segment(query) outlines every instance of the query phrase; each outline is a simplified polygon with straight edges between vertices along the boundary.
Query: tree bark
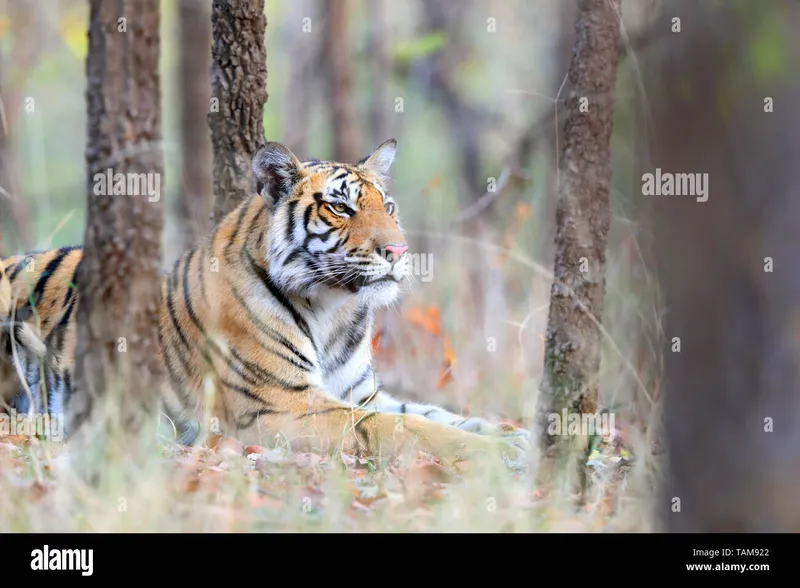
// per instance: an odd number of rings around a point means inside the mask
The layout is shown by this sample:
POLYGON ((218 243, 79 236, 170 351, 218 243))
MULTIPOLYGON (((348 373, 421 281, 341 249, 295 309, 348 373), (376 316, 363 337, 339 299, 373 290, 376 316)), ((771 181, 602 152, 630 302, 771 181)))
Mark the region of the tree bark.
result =
MULTIPOLYGON (((159 0, 131 0, 122 4, 90 0, 89 48, 86 61, 88 207, 83 259, 77 276, 78 304, 75 390, 69 402, 71 432, 75 433, 100 406, 100 399, 110 400, 100 411, 112 406, 121 415, 97 421, 109 433, 138 434, 145 420, 157 416, 157 392, 162 375, 158 336, 160 287, 161 237, 163 227, 162 180, 159 57, 159 0), (120 194, 98 180, 104 174, 123 174, 128 188, 130 179, 146 173, 145 187, 159 187, 152 194, 142 187, 120 194)), ((95 451, 111 451, 110 444, 92 442, 95 451)))
POLYGON ((560 162, 561 178, 557 200, 554 274, 545 345, 545 360, 540 412, 543 441, 557 456, 579 458, 572 444, 585 445, 586 438, 547 434, 547 420, 550 415, 563 415, 562 410, 594 413, 597 407, 598 375, 600 364, 600 331, 598 326, 602 317, 605 287, 606 244, 610 221, 609 191, 610 177, 610 141, 613 128, 614 90, 620 45, 619 0, 581 0, 575 26, 576 36, 574 51, 568 74, 571 89, 565 101, 568 113, 564 129, 564 145, 560 162))
POLYGON ((362 157, 359 148, 359 141, 354 116, 352 100, 352 75, 350 66, 352 59, 348 37, 348 0, 325 0, 325 49, 328 89, 327 95, 330 104, 333 141, 333 159, 342 162, 355 162, 362 157))
POLYGON ((800 527, 800 503, 796 500, 800 479, 800 346, 798 342, 800 283, 795 265, 800 245, 798 186, 800 182, 800 145, 798 103, 800 92, 794 71, 800 52, 794 31, 800 26, 800 8, 794 3, 766 0, 756 4, 675 2, 653 28, 669 31, 680 18, 681 31, 642 68, 650 74, 643 89, 652 104, 649 161, 642 164, 642 173, 707 174, 706 194, 649 195, 660 281, 664 292, 664 420, 667 444, 666 482, 657 505, 665 529, 676 532, 796 532, 800 527), (754 44, 762 43, 766 32, 779 49, 765 65, 753 62, 754 44))
POLYGON ((214 191, 215 196, 214 215, 215 223, 255 191, 256 187, 251 168, 251 158, 258 146, 264 142, 263 110, 268 97, 266 88, 267 70, 264 40, 266 25, 263 0, 214 0, 211 9, 212 35, 213 40, 211 58, 212 102, 208 117, 212 140, 214 191))
POLYGON ((182 181, 178 205, 182 228, 183 251, 196 243, 210 228, 214 203, 213 189, 211 141, 206 123, 210 104, 211 28, 209 8, 206 3, 195 0, 180 0, 179 11, 180 81, 182 181))

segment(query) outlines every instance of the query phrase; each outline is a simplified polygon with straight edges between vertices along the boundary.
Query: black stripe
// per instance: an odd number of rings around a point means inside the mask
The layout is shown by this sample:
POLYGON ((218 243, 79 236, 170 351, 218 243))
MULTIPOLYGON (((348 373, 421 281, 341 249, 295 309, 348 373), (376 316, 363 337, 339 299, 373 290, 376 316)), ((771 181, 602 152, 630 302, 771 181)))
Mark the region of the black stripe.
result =
POLYGON ((33 295, 37 306, 48 283, 66 257, 75 247, 66 247, 58 250, 58 252, 54 258, 48 263, 44 270, 40 275, 34 290, 33 295))
MULTIPOLYGON (((247 361, 241 361, 243 367, 248 369, 249 375, 241 368, 232 361, 231 357, 227 356, 207 334, 192 305, 190 297, 189 280, 189 274, 188 269, 196 250, 193 250, 189 252, 183 271, 182 283, 185 307, 191 321, 200 332, 211 349, 216 354, 225 361, 229 368, 236 372, 244 381, 251 385, 259 385, 258 375, 252 367, 247 365, 247 361)), ((205 347, 201 347, 201 352, 206 360, 213 369, 213 364, 209 355, 205 347)))
POLYGON ((375 417, 378 413, 374 412, 365 416, 361 419, 357 423, 354 428, 355 433, 360 437, 363 444, 366 449, 369 450, 369 436, 365 430, 364 424, 370 419, 375 417))
MULTIPOLYGON (((331 229, 319 234, 309 232, 307 233, 303 243, 303 248, 308 250, 308 246, 311 240, 315 239, 319 239, 324 242, 329 236, 333 233, 334 229, 331 229)), ((338 241, 333 248, 327 251, 331 251, 338 246, 338 241)))
MULTIPOLYGON (((303 223, 303 227, 308 233, 309 229, 309 225, 311 220, 312 206, 310 205, 305 208, 303 223)), ((308 237, 305 241, 307 242, 308 237)))
POLYGON ((309 387, 307 384, 292 384, 276 376, 257 364, 245 358, 238 352, 234 349, 231 349, 231 355, 254 375, 259 380, 258 384, 264 384, 271 385, 278 388, 298 392, 308 391, 309 387))
MULTIPOLYGON (((238 362, 242 364, 241 368, 232 361, 231 357, 225 355, 212 339, 208 337, 204 327, 201 322, 194 309, 191 302, 189 284, 189 273, 188 269, 196 250, 190 251, 183 270, 183 277, 182 281, 184 300, 187 313, 195 326, 201 333, 212 350, 227 363, 228 366, 234 371, 247 383, 251 385, 258 385, 263 383, 264 378, 259 378, 259 373, 260 369, 242 358, 238 362), (246 368, 247 373, 242 368, 246 368)), ((211 360, 205 348, 202 348, 203 355, 212 367, 211 360)), ((231 354, 236 356, 237 354, 234 349, 231 354)))
POLYGON ((325 365, 325 373, 331 373, 345 365, 349 361, 356 350, 363 342, 367 334, 368 328, 367 322, 364 321, 359 324, 355 324, 353 330, 348 332, 345 345, 341 352, 336 356, 333 362, 325 365))
POLYGON ((263 349, 289 362, 296 367, 305 371, 310 371, 314 366, 312 362, 290 341, 280 333, 270 327, 259 318, 251 309, 235 286, 231 285, 231 289, 235 299, 238 301, 247 312, 249 318, 256 327, 256 328, 282 345, 292 353, 299 361, 297 361, 293 358, 285 356, 260 344, 263 349))
POLYGON ((31 259, 31 257, 29 256, 23 259, 15 264, 11 272, 8 277, 9 277, 10 282, 14 283, 13 282, 17 276, 24 266, 26 260, 31 259))
POLYGON ((162 340, 161 347, 164 361, 170 380, 173 389, 181 400, 184 408, 188 408, 186 401, 191 395, 187 393, 183 386, 182 380, 176 371, 164 342, 162 340))
POLYGON ((172 276, 171 275, 167 285, 167 301, 168 311, 173 327, 177 333, 182 344, 186 350, 191 349, 183 331, 179 324, 175 302, 173 294, 177 287, 177 276, 181 259, 178 259, 175 264, 172 276))
MULTIPOLYGON (((372 372, 372 366, 369 366, 357 379, 357 380, 347 387, 340 397, 343 400, 347 398, 351 393, 351 391, 366 381, 369 376, 372 372)), ((370 394, 366 397, 369 398, 370 394)))
MULTIPOLYGON (((175 350, 184 372, 187 378, 191 378, 192 374, 190 367, 190 360, 186 352, 191 353, 191 348, 183 329, 180 325, 177 314, 177 309, 174 296, 174 293, 177 289, 177 278, 182 259, 180 257, 175 263, 173 271, 167 282, 166 300, 168 312, 173 330, 178 336, 179 341, 181 345, 177 346, 172 343, 175 337, 167 337, 158 330, 163 342, 162 349, 166 357, 168 350, 168 346, 175 350)), ((204 348, 201 348, 201 353, 208 365, 213 367, 210 356, 204 348)), ((175 391, 184 397, 188 394, 184 391, 180 390, 175 391)))
POLYGON ((182 275, 182 291, 186 310, 191 320, 201 333, 205 335, 205 330, 195 311, 190 298, 189 275, 189 267, 196 251, 192 249, 189 253, 184 265, 182 275))
POLYGON ((341 325, 337 328, 326 342, 323 348, 323 354, 326 355, 330 352, 333 345, 342 337, 345 332, 350 332, 365 320, 368 312, 365 306, 362 306, 357 308, 352 320, 341 325))
POLYGON ((64 370, 63 375, 64 389, 64 393, 63 406, 66 412, 69 401, 71 397, 73 391, 70 372, 68 370, 64 370))
POLYGON ((314 345, 310 330, 306 322, 290 302, 275 284, 269 276, 265 268, 257 264, 250 253, 246 252, 251 269, 267 288, 272 296, 281 304, 292 317, 296 325, 312 343, 314 345))
POLYGON ((46 341, 47 345, 50 349, 51 353, 57 356, 62 352, 63 348, 66 331, 69 325, 69 321, 76 305, 77 298, 73 298, 70 302, 67 308, 59 322, 54 329, 52 329, 47 338, 49 343, 46 341))
POLYGON ((227 256, 237 237, 240 231, 241 226, 248 211, 249 207, 248 202, 244 202, 239 205, 240 209, 237 218, 235 227, 226 245, 223 253, 227 256))
POLYGON ((294 200, 289 203, 288 208, 287 216, 286 237, 287 240, 290 244, 293 240, 294 218, 295 211, 300 201, 294 200))
POLYGON ((261 409, 251 412, 247 412, 245 416, 250 417, 249 420, 244 421, 244 420, 235 422, 238 429, 245 429, 251 427, 255 422, 257 418, 263 415, 268 414, 285 414, 281 411, 276 411, 272 409, 261 409))
POLYGON ((46 405, 43 412, 52 413, 53 400, 53 396, 55 392, 59 387, 61 383, 61 380, 58 375, 48 363, 45 367, 45 384, 46 392, 45 396, 46 400, 46 405))
POLYGON ((348 407, 340 407, 335 407, 324 409, 318 411, 308 412, 298 415, 295 420, 298 420, 307 417, 312 416, 316 416, 344 410, 350 412, 352 409, 348 407))
POLYGON ((301 253, 301 249, 300 248, 296 248, 290 253, 284 261, 283 264, 285 266, 292 262, 295 258, 299 257, 301 253))
POLYGON ((48 283, 65 258, 76 247, 65 247, 58 250, 56 255, 47 265, 41 273, 33 290, 24 304, 19 307, 15 313, 15 320, 22 321, 28 320, 34 313, 39 304, 48 283))
POLYGON ((72 297, 77 291, 77 283, 79 271, 82 266, 83 262, 83 257, 77 263, 69 284, 68 285, 68 289, 63 305, 66 306, 69 302, 72 297))
POLYGON ((247 388, 235 384, 227 380, 222 379, 220 382, 225 387, 229 389, 237 392, 245 396, 250 399, 259 403, 266 406, 266 403, 259 397, 252 392, 247 388))

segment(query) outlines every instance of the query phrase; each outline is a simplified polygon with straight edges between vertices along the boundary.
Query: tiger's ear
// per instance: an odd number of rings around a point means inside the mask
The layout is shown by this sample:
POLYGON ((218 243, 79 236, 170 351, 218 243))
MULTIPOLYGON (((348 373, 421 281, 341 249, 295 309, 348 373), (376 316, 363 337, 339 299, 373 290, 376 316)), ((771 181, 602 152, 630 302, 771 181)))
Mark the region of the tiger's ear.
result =
POLYGON ((264 199, 267 205, 271 208, 290 194, 295 185, 302 177, 302 165, 298 158, 286 147, 276 142, 267 142, 258 149, 252 159, 252 170, 256 178, 258 191, 264 199))
POLYGON ((395 139, 389 139, 383 143, 367 157, 358 162, 359 166, 374 173, 384 181, 388 181, 389 177, 389 170, 393 162, 395 156, 397 143, 395 139))

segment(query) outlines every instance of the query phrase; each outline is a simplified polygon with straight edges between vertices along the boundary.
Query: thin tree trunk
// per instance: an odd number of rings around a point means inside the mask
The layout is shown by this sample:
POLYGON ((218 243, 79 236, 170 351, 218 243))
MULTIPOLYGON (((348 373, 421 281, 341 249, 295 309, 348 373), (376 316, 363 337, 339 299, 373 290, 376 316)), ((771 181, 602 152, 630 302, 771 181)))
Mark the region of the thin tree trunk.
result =
POLYGON ((214 210, 214 223, 219 222, 222 217, 255 192, 256 186, 251 169, 251 156, 264 141, 263 112, 268 96, 266 88, 267 72, 265 44, 266 17, 264 13, 264 0, 214 0, 211 9, 212 35, 212 64, 211 69, 212 97, 208 120, 211 131, 215 203, 214 210))
MULTIPOLYGON (((585 449, 586 438, 548 434, 548 417, 563 414, 561 410, 595 413, 597 406, 600 353, 600 331, 598 325, 602 317, 605 287, 606 256, 605 251, 610 221, 609 191, 610 187, 610 141, 613 127, 614 91, 620 44, 619 0, 581 0, 575 28, 576 34, 575 49, 569 70, 571 91, 566 101, 567 117, 564 130, 564 145, 560 162, 561 176, 557 202, 554 273, 545 345, 545 360, 540 412, 543 442, 551 446, 555 456, 578 458, 585 449)), ((584 481, 582 464, 577 470, 584 481)))
POLYGON ((295 0, 292 5, 285 44, 289 49, 290 62, 287 95, 292 98, 287 101, 283 129, 286 144, 297 154, 308 154, 308 138, 311 124, 311 97, 320 93, 317 86, 320 82, 315 74, 315 68, 321 57, 321 44, 317 42, 315 27, 319 21, 316 15, 319 11, 318 0, 295 0), (310 18, 311 31, 305 29, 304 18, 310 18))
MULTIPOLYGON (((86 61, 88 208, 84 256, 77 276, 78 304, 75 391, 68 406, 72 433, 96 411, 113 406, 120 416, 98 421, 110 435, 115 433, 115 423, 121 422, 123 435, 139 433, 145 420, 157 416, 157 392, 162 375, 158 336, 160 287, 161 237, 163 227, 162 176, 159 58, 159 0, 131 0, 121 5, 103 0, 90 0, 89 48, 86 61), (132 186, 131 179, 139 179, 139 189, 120 194, 99 179, 109 173, 124 175, 127 188, 132 186)), ((92 442, 93 449, 107 453, 116 443, 92 442)))
POLYGON ((325 49, 328 89, 327 95, 330 102, 333 143, 333 160, 345 162, 355 162, 361 157, 352 101, 352 77, 350 65, 353 57, 350 52, 350 45, 348 41, 348 0, 325 0, 325 49))
POLYGON ((181 139, 182 169, 182 188, 179 192, 179 216, 182 226, 183 250, 187 249, 209 230, 214 203, 213 188, 211 142, 206 122, 210 104, 211 29, 209 8, 206 3, 195 0, 179 0, 179 43, 181 55, 180 71, 181 139))
POLYGON ((370 127, 372 139, 372 144, 377 145, 390 138, 389 117, 394 111, 393 105, 389 98, 389 83, 392 67, 386 47, 389 26, 386 16, 386 4, 384 0, 372 0, 366 4, 369 12, 368 19, 371 24, 369 28, 369 38, 372 96, 370 111, 370 127))
POLYGON ((665 529, 676 532, 782 533, 800 531, 800 504, 796 498, 800 480, 800 347, 798 341, 800 282, 796 268, 800 241, 798 196, 800 145, 798 104, 800 92, 794 71, 800 52, 795 33, 800 23, 800 7, 795 3, 765 0, 756 4, 673 2, 657 24, 658 30, 670 30, 679 18, 681 28, 643 70, 651 75, 643 88, 651 103, 650 165, 643 165, 642 173, 685 174, 704 183, 675 195, 650 195, 657 257, 667 311, 664 320, 664 415, 668 458, 666 482, 657 505, 665 529), (780 50, 766 66, 752 62, 753 44, 761 42, 766 31, 780 50))

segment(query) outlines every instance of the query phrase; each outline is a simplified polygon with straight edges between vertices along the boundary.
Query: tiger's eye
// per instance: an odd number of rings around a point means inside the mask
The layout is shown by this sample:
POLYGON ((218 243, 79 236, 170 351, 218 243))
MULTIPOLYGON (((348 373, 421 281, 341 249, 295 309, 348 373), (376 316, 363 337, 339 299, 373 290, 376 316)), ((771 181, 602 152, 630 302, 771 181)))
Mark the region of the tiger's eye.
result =
POLYGON ((339 203, 335 203, 330 206, 336 211, 342 213, 347 211, 347 206, 343 204, 339 203))
POLYGON ((392 214, 394 210, 394 204, 390 202, 388 202, 385 204, 385 208, 388 214, 392 214))

